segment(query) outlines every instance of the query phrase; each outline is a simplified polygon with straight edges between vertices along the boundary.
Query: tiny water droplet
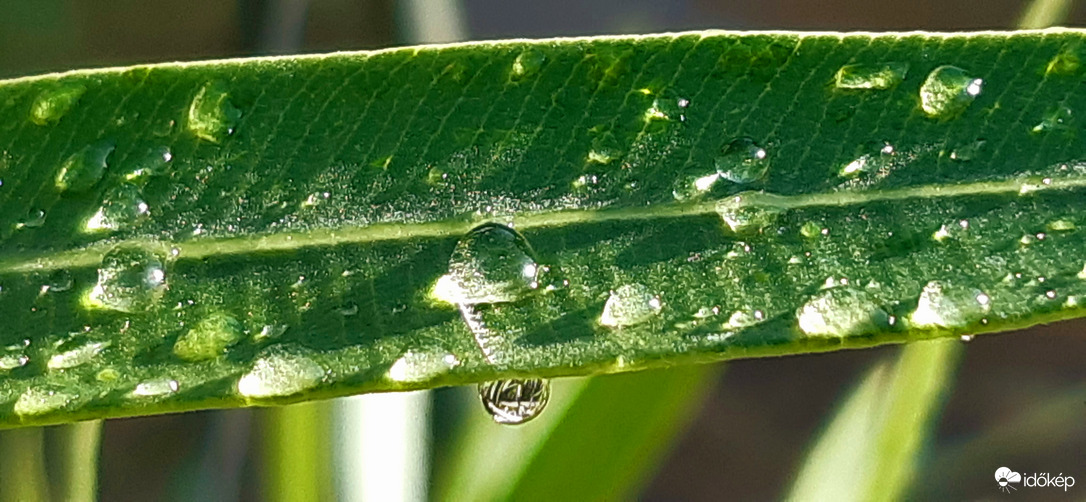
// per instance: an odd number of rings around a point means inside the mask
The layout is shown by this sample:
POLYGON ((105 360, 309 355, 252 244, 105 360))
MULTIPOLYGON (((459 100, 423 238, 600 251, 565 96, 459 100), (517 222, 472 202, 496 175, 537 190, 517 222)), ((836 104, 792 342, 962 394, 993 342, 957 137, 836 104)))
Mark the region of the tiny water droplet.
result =
POLYGON ((691 102, 687 99, 679 97, 662 96, 654 99, 651 107, 644 113, 644 120, 647 122, 658 121, 678 121, 682 122, 686 120, 685 111, 691 102))
POLYGON ((15 344, 6 347, 0 355, 0 371, 9 371, 26 365, 30 359, 24 351, 28 345, 24 344, 15 344))
POLYGON ((537 74, 542 67, 546 59, 545 55, 541 51, 534 49, 526 49, 515 58, 512 64, 511 71, 511 75, 514 80, 522 79, 537 74))
POLYGON ((905 78, 908 68, 908 63, 889 62, 878 64, 867 64, 861 63, 842 66, 835 75, 835 86, 840 89, 889 89, 901 83, 905 78))
POLYGON ((320 191, 309 194, 305 200, 299 206, 304 209, 318 206, 331 197, 331 193, 327 191, 320 191))
POLYGON ((883 141, 866 143, 860 148, 855 159, 841 168, 840 175, 844 177, 854 177, 868 173, 872 173, 889 169, 896 152, 894 148, 889 142, 883 141))
POLYGON ((433 290, 433 296, 439 300, 456 305, 467 305, 512 302, 518 300, 538 287, 537 276, 539 267, 533 257, 533 252, 524 237, 510 227, 495 223, 486 223, 473 229, 458 242, 451 255, 448 272, 439 279, 433 290))
POLYGON ((214 359, 225 354, 228 348, 240 341, 244 335, 244 329, 241 323, 232 316, 222 313, 213 313, 199 321, 176 341, 173 347, 173 353, 178 357, 187 361, 198 361, 214 359))
POLYGON ((979 321, 987 314, 990 308, 990 298, 979 289, 961 286, 949 281, 931 281, 924 286, 918 301, 917 307, 910 317, 910 321, 914 326, 927 327, 960 328, 979 321))
POLYGON ((94 186, 103 176, 109 164, 109 158, 115 147, 113 141, 102 141, 87 147, 76 153, 69 156, 61 166, 55 177, 55 187, 62 192, 83 192, 94 186))
POLYGON ((58 122, 80 99, 87 89, 82 84, 67 82, 43 91, 39 94, 31 106, 30 115, 31 121, 38 125, 45 125, 58 122))
POLYGON ((1073 121, 1073 111, 1068 107, 1064 106, 1060 106, 1053 109, 1048 110, 1040 122, 1031 129, 1034 134, 1039 133, 1057 131, 1067 131, 1072 129, 1073 121))
POLYGON ((170 149, 164 146, 157 146, 149 149, 141 156, 136 156, 130 168, 131 169, 125 176, 126 180, 142 184, 151 177, 159 175, 164 172, 166 167, 173 159, 173 155, 170 149))
POLYGON ((149 206, 144 200, 140 189, 134 185, 127 183, 122 183, 108 191, 103 198, 101 206, 87 221, 84 226, 84 231, 90 232, 103 231, 114 231, 133 226, 149 216, 149 206))
POLYGON ((38 228, 44 225, 46 218, 46 211, 39 209, 31 209, 28 215, 15 225, 16 229, 33 228, 38 228))
POLYGON ((66 292, 71 289, 74 283, 71 273, 64 269, 60 269, 50 274, 46 282, 42 286, 40 290, 41 294, 66 292))
POLYGON ((731 141, 722 149, 721 154, 714 159, 714 165, 717 171, 722 178, 738 184, 746 184, 758 181, 765 177, 769 167, 768 155, 766 150, 749 137, 740 137, 731 141))
POLYGON ((960 341, 964 343, 966 343, 970 342, 974 339, 974 335, 961 335, 960 337, 960 341))
POLYGON ((720 173, 715 172, 705 175, 680 177, 676 182, 672 191, 673 197, 677 200, 685 200, 700 197, 712 190, 713 188, 721 178, 720 173))
POLYGON ((943 225, 936 231, 932 235, 932 239, 938 242, 943 242, 949 239, 957 239, 967 235, 970 225, 969 220, 962 219, 952 223, 943 225))
POLYGON ((14 404, 14 411, 17 415, 24 416, 32 416, 41 415, 64 408, 77 397, 52 387, 36 386, 28 389, 19 396, 14 404))
POLYGON ((444 185, 448 181, 449 174, 443 170, 437 167, 433 167, 428 171, 427 176, 427 183, 434 186, 444 185))
POLYGON ((1078 74, 1082 67, 1082 47, 1077 42, 1073 44, 1063 48, 1057 55, 1052 58, 1046 66, 1046 75, 1060 75, 1065 76, 1078 74))
POLYGON ((949 159, 959 162, 968 162, 974 159, 985 147, 987 142, 983 139, 979 139, 960 146, 952 150, 949 155, 949 159))
POLYGON ((929 74, 920 88, 921 109, 929 116, 935 118, 952 118, 963 112, 975 99, 981 92, 983 83, 982 79, 970 77, 965 70, 954 66, 945 65, 936 68, 929 74))
POLYGON ((771 225, 783 209, 780 205, 775 203, 773 195, 761 192, 743 192, 721 200, 716 205, 716 211, 728 227, 735 233, 753 233, 761 230, 771 225))
POLYGON ((51 370, 57 370, 73 368, 91 362, 96 358, 98 354, 111 345, 109 341, 82 343, 72 348, 68 348, 52 356, 47 362, 47 367, 51 370))
POLYGON ((258 358, 249 372, 240 378, 237 384, 237 393, 248 398, 266 398, 296 394, 315 387, 324 379, 325 371, 319 364, 300 352, 279 347, 269 348, 258 358))
POLYGON ((541 379, 513 379, 480 383, 478 389, 483 406, 497 423, 505 425, 517 425, 525 423, 538 416, 545 407, 549 400, 550 390, 550 381, 541 379))
POLYGON ((213 82, 204 85, 194 96, 187 113, 187 126, 190 132, 197 137, 213 143, 218 143, 233 133, 242 113, 231 102, 228 94, 221 83, 213 82))
POLYGON ((90 298, 93 303, 109 309, 125 312, 141 312, 149 309, 166 289, 166 274, 162 259, 149 249, 140 246, 126 245, 119 245, 105 254, 98 270, 98 282, 91 292, 90 298))
POLYGON ((288 330, 288 325, 267 324, 262 327, 260 332, 254 335, 254 340, 258 341, 277 338, 288 330))
POLYGON ((156 379, 138 383, 129 395, 135 397, 158 397, 174 393, 178 391, 180 387, 178 382, 173 379, 164 378, 160 379, 156 379))
POLYGON ((1060 220, 1055 220, 1046 224, 1046 229, 1051 232, 1067 232, 1075 230, 1077 227, 1073 221, 1064 219, 1058 219, 1060 220))
POLYGON ((890 316, 875 300, 871 294, 864 290, 848 286, 839 286, 822 290, 811 297, 797 312, 798 324, 801 331, 808 336, 837 337, 871 334, 886 330, 890 325, 890 316))
POLYGON ((814 239, 820 237, 823 233, 823 227, 817 223, 812 221, 808 221, 803 224, 800 229, 800 234, 804 237, 810 239, 814 239))
POLYGON ((421 382, 429 380, 448 372, 460 364, 459 359, 454 355, 441 350, 425 351, 417 351, 409 350, 392 365, 388 371, 388 379, 400 382, 421 382))
POLYGON ((662 307, 660 299, 645 285, 637 283, 620 286, 611 292, 604 306, 599 321, 601 325, 613 328, 625 327, 643 323, 649 320, 658 314, 662 307))

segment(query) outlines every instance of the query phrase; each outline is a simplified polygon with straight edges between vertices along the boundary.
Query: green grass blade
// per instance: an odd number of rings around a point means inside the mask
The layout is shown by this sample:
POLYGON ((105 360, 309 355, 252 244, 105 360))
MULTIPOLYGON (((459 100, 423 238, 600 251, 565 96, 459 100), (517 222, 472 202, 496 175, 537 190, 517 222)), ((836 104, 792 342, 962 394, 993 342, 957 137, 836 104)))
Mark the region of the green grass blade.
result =
POLYGON ((44 453, 44 428, 28 428, 26 429, 0 432, 0 481, 0 502, 44 502, 50 500, 44 453))
POLYGON ((295 502, 330 500, 333 494, 331 460, 331 402, 307 403, 267 410, 264 414, 265 475, 261 478, 264 482, 265 498, 272 501, 295 502))
POLYGON ((205 408, 279 404, 366 392, 429 388, 516 376, 552 377, 627 371, 679 364, 833 350, 1004 330, 1083 315, 1086 165, 1081 161, 1082 32, 1073 30, 974 34, 828 34, 704 32, 674 35, 480 43, 359 53, 96 70, 0 81, 0 314, 8 327, 0 333, 0 426, 17 426, 205 408), (520 255, 492 249, 478 262, 457 241, 483 221, 513 224, 531 246, 532 281, 497 280, 520 255), (500 296, 456 297, 464 277, 489 277, 500 296), (486 272, 442 279, 455 252, 486 272), (481 300, 497 302, 474 308, 474 333, 452 302, 481 300), (480 325, 491 354, 479 350, 480 325))
POLYGON ((1073 0, 1032 0, 1025 9, 1018 23, 1018 27, 1024 29, 1038 29, 1060 24, 1066 20, 1074 4, 1073 0))
POLYGON ((875 501, 900 499, 914 476, 919 452, 933 427, 956 367, 961 350, 960 344, 951 340, 909 345, 893 364, 883 363, 872 368, 857 389, 850 394, 810 452, 791 489, 789 500, 875 501))
POLYGON ((102 421, 88 421, 62 426, 50 431, 49 451, 51 463, 55 465, 50 476, 52 493, 57 494, 56 499, 72 502, 93 502, 98 500, 98 464, 102 427, 102 421))
POLYGON ((685 426, 700 402, 720 374, 719 368, 702 365, 620 375, 601 376, 581 381, 562 381, 562 386, 555 389, 556 409, 521 428, 505 428, 494 424, 480 412, 469 416, 457 453, 439 481, 442 499, 453 500, 627 500, 636 494, 666 452, 673 439, 685 426))

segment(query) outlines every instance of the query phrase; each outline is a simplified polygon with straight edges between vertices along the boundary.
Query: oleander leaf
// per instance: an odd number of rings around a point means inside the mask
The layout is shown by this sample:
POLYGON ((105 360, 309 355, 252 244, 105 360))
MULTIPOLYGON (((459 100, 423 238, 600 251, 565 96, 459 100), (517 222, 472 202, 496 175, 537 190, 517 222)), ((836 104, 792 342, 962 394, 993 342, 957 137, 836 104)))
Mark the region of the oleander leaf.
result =
POLYGON ((749 357, 804 353, 999 331, 1082 315, 1086 173, 1081 138, 1083 31, 1051 30, 976 34, 834 34, 701 32, 672 35, 495 42, 310 56, 170 64, 75 72, 0 81, 0 425, 15 426, 217 407, 278 404, 357 393, 425 388, 513 377, 580 375, 749 357))

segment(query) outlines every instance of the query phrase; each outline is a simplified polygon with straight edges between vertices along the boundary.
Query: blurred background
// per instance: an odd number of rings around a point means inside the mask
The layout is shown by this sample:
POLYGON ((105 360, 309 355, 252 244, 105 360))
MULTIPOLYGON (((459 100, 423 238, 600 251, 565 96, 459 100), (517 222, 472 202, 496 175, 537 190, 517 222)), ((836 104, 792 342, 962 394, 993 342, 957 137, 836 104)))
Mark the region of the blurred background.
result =
MULTIPOLYGON (((502 493, 468 485, 502 483, 489 478, 537 476, 516 493, 547 499, 548 484, 616 483, 591 493, 648 500, 776 500, 785 495, 806 454, 839 405, 873 365, 893 360, 899 347, 728 363, 692 376, 668 372, 596 377, 594 387, 575 379, 557 382, 549 422, 508 430, 489 423, 472 389, 447 389, 404 396, 369 396, 274 409, 212 411, 104 422, 98 480, 100 500, 470 499, 502 493), (581 427, 561 440, 564 461, 523 462, 528 472, 510 472, 503 453, 523 457, 545 454, 538 445, 565 415, 581 427), (614 455, 628 460, 626 475, 594 478, 583 460, 619 443, 632 449, 614 455), (638 386, 670 385, 672 400, 639 403, 638 386), (598 435, 613 430, 630 434, 628 443, 598 439, 598 435), (579 397, 596 403, 578 409, 567 403, 579 397), (653 422, 638 430, 639 419, 653 422)), ((1005 29, 1016 26, 1027 6, 1023 0, 883 0, 633 1, 389 0, 0 0, 0 78, 85 67, 271 54, 374 49, 421 42, 657 32, 702 29, 909 30, 1005 29)), ((921 460, 909 499, 998 499, 991 473, 1002 464, 1040 472, 1079 474, 1078 498, 1086 497, 1086 322, 1069 322, 1013 333, 979 337, 966 345, 921 460)), ((1071 8, 1065 25, 1084 25, 1086 7, 1071 8)), ((1013 499, 1030 500, 1021 491, 1013 499)))

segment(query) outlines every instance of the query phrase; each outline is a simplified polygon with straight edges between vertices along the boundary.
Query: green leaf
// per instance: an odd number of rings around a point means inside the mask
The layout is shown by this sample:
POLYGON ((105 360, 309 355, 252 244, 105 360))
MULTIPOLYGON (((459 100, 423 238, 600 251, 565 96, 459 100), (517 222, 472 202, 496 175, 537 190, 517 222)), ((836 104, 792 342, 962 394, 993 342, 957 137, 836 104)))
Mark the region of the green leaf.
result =
POLYGON ((740 34, 724 32, 452 45, 360 53, 91 70, 0 82, 0 316, 6 325, 0 333, 0 424, 13 426, 216 407, 276 404, 364 392, 426 388, 518 376, 549 377, 635 370, 674 364, 821 351, 996 331, 1082 315, 1085 163, 1080 162, 1082 31, 1055 30, 998 34, 740 34))

